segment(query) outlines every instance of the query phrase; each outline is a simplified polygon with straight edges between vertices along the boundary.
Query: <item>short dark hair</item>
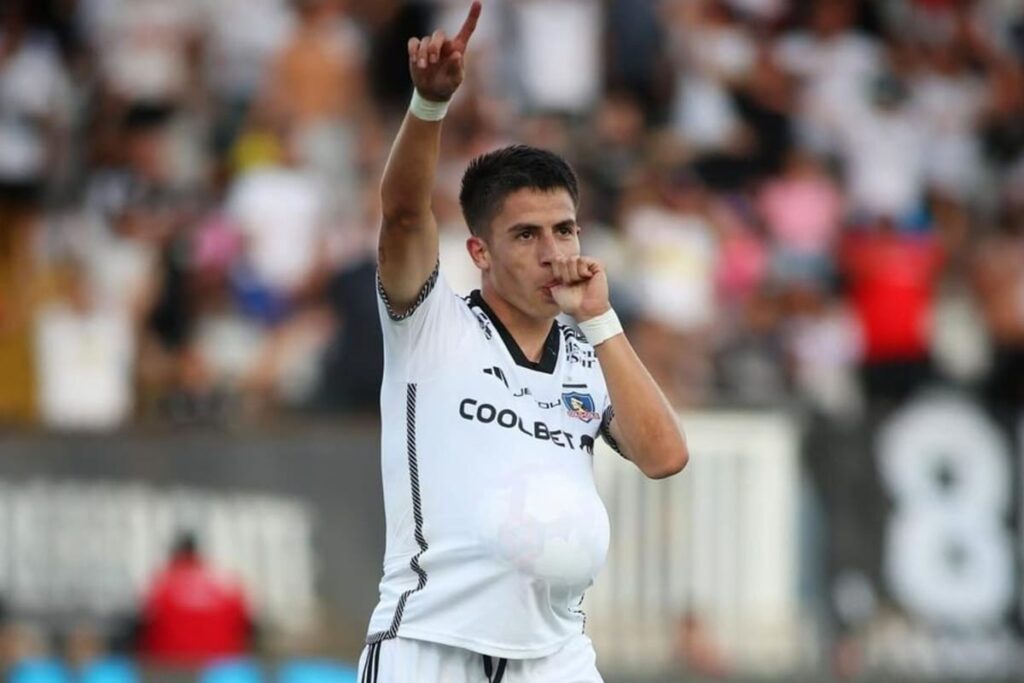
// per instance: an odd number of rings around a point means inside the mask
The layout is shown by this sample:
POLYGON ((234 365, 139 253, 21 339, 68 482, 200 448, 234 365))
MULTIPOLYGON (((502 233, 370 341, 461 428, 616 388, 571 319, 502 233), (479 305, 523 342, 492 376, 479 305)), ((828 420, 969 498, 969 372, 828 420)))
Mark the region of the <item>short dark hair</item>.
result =
POLYGON ((459 200, 464 217, 471 233, 477 236, 484 236, 491 221, 500 211, 503 203, 507 196, 521 189, 534 189, 544 191, 563 189, 569 193, 575 207, 580 202, 577 176, 567 162, 555 153, 526 145, 517 144, 498 149, 479 156, 470 163, 463 176, 459 200))

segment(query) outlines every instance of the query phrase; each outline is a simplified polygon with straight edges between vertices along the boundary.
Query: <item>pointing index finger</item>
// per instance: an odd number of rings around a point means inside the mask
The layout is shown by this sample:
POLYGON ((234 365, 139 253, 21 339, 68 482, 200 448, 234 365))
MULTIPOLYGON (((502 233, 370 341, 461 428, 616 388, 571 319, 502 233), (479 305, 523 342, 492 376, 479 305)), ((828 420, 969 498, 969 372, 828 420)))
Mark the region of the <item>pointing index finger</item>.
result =
POLYGON ((468 44, 470 38, 476 29, 477 23, 482 11, 482 6, 480 0, 475 0, 472 4, 469 13, 460 30, 453 40, 454 43, 463 48, 468 44))

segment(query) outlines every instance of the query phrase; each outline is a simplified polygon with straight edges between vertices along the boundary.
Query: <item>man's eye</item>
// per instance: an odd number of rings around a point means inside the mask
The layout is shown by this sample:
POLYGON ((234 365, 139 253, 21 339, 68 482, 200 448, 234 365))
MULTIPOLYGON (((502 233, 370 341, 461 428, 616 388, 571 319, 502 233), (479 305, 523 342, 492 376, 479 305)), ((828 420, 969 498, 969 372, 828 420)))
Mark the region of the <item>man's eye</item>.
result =
POLYGON ((533 236, 531 231, 524 231, 519 233, 518 232, 517 238, 520 239, 528 239, 533 236))
POLYGON ((574 232, 572 227, 570 226, 563 226, 559 228, 559 232, 564 235, 570 235, 574 232))

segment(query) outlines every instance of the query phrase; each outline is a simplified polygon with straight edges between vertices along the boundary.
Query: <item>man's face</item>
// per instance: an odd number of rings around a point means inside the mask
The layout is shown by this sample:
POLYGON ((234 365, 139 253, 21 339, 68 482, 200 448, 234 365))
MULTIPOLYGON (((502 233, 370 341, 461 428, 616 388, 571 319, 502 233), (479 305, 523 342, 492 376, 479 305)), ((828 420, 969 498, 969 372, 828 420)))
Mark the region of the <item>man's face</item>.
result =
POLYGON ((485 241, 474 237, 469 240, 470 251, 485 283, 507 302, 527 315, 536 318, 553 318, 559 311, 549 290, 555 283, 552 264, 557 257, 579 255, 580 249, 575 206, 569 193, 563 189, 547 191, 523 188, 507 196, 500 211, 491 222, 489 236, 485 241))

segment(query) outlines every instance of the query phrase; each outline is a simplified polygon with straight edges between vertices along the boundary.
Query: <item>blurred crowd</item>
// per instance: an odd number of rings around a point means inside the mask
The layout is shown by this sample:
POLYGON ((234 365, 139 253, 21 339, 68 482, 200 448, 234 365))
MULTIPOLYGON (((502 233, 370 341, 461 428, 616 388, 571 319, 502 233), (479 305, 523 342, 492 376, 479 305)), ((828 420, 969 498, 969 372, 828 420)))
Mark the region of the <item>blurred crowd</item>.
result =
MULTIPOLYGON (((486 0, 466 79, 446 122, 435 207, 442 233, 442 269, 458 292, 477 287, 457 200, 461 173, 472 156, 503 144, 524 141, 567 156, 581 176, 583 249, 608 263, 614 302, 640 354, 679 408, 790 406, 842 420, 934 381, 956 382, 1002 404, 1024 404, 1024 3, 1011 0, 486 0)), ((373 265, 380 170, 411 93, 404 47, 409 37, 458 28, 469 2, 459 0, 3 0, 0 11, 0 423, 34 423, 58 428, 101 429, 152 419, 178 422, 252 420, 289 411, 376 411, 381 361, 373 265)))

